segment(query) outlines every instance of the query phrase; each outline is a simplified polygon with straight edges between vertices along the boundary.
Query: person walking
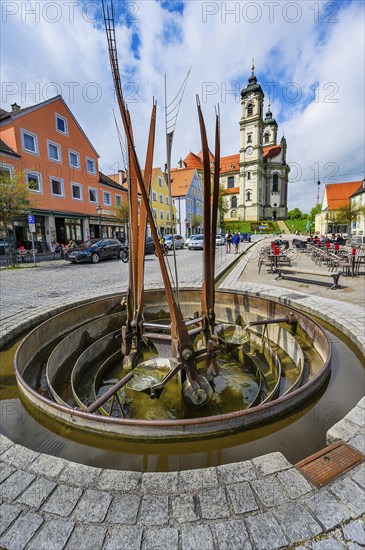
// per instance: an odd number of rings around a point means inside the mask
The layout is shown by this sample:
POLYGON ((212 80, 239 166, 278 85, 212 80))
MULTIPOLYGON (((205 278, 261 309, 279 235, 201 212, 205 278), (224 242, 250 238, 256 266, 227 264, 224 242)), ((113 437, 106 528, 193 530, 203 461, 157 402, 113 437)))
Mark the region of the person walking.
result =
POLYGON ((231 234, 230 230, 228 230, 225 236, 226 244, 226 253, 230 253, 231 251, 232 238, 232 234, 231 234))
POLYGON ((240 237, 239 234, 236 232, 235 232, 232 238, 232 241, 235 247, 235 254, 236 254, 240 251, 238 250, 239 248, 240 237))

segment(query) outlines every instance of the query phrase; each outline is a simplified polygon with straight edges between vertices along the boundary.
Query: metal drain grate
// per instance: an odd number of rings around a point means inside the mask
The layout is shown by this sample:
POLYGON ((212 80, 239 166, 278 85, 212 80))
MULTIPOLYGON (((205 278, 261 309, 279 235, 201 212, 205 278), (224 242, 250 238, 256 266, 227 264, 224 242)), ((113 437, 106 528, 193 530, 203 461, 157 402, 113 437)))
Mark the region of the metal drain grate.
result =
POLYGON ((337 442, 325 448, 311 456, 299 462, 294 466, 311 482, 318 487, 321 487, 334 479, 341 474, 345 472, 363 461, 365 457, 353 448, 343 442, 337 442))

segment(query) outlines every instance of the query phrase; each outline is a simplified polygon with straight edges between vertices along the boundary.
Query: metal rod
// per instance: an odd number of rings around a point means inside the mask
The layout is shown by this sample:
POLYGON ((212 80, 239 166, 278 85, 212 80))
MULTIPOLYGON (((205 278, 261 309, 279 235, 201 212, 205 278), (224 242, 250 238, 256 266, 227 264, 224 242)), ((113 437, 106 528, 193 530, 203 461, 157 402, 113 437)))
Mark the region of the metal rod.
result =
POLYGON ((108 390, 86 409, 86 412, 90 413, 94 412, 101 406, 130 380, 134 377, 133 372, 130 372, 118 382, 108 390))

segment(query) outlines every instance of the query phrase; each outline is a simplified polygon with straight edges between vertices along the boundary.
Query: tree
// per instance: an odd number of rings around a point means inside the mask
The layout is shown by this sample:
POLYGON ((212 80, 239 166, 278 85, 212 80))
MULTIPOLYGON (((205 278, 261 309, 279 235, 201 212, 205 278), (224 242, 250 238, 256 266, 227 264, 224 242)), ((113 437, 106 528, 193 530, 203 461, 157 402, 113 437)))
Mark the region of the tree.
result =
POLYGON ((309 220, 312 224, 315 220, 315 215, 322 211, 322 205, 320 204, 316 204, 310 211, 309 218, 309 220))
POLYGON ((294 208, 294 209, 289 211, 287 217, 290 220, 299 219, 303 219, 303 214, 299 208, 294 208))
POLYGON ((224 219, 225 215, 229 210, 229 205, 224 193, 225 187, 221 184, 219 185, 218 204, 218 213, 219 225, 221 229, 225 229, 225 221, 224 219))
POLYGON ((357 221, 360 216, 365 214, 365 206, 359 205, 351 205, 351 203, 338 208, 336 210, 330 213, 331 221, 338 225, 347 225, 351 232, 352 222, 357 221))
POLYGON ((194 215, 193 217, 192 215, 191 223, 192 227, 198 228, 198 227, 202 225, 203 219, 203 217, 199 215, 194 215))
POLYGON ((14 218, 23 212, 28 207, 30 203, 28 199, 28 192, 23 174, 17 173, 12 173, 10 174, 5 171, 0 171, 0 218, 3 229, 3 233, 7 241, 12 265, 15 265, 15 256, 14 243, 10 238, 9 225, 13 227, 13 235, 14 233, 14 218))
POLYGON ((113 211, 113 216, 117 222, 122 223, 120 224, 127 223, 128 223, 129 219, 129 205, 128 201, 122 201, 120 205, 116 205, 113 211))

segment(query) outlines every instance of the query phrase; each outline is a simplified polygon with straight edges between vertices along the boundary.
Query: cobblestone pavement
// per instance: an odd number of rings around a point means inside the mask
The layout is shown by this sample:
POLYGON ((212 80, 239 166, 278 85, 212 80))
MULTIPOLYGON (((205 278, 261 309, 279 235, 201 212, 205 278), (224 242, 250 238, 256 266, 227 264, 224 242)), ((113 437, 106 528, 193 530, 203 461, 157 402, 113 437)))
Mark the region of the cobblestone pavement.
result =
MULTIPOLYGON (((77 464, 26 449, 0 436, 1 483, 0 546, 12 550, 22 549, 147 550, 157 549, 180 550, 264 550, 288 548, 322 550, 359 549, 365 547, 364 517, 365 513, 365 462, 320 489, 316 489, 279 453, 272 453, 243 462, 199 470, 164 473, 143 473, 109 470, 77 464)), ((118 262, 110 262, 96 266, 52 266, 6 273, 1 286, 6 308, 2 314, 12 332, 23 312, 30 308, 32 314, 43 309, 35 303, 42 299, 44 308, 57 307, 76 298, 86 298, 99 294, 94 276, 96 272, 106 284, 105 293, 121 289, 115 277, 122 278, 124 267, 118 262), (68 291, 63 292, 65 278, 68 291)), ((309 309, 330 321, 339 322, 336 316, 339 306, 338 301, 314 296, 307 299, 303 294, 240 280, 248 255, 224 279, 222 288, 270 296, 274 299, 309 309)), ((326 434, 328 443, 342 438, 364 453, 365 421, 365 397, 326 434)), ((186 269, 186 283, 200 284, 201 279, 195 263, 187 262, 185 258, 198 258, 197 253, 183 251, 181 259, 186 269)), ((359 307, 342 309, 342 328, 351 336, 354 330, 353 319, 361 312, 359 307)), ((364 325, 358 325, 353 339, 361 347, 365 344, 364 325)), ((148 284, 160 284, 147 272, 148 284)))

